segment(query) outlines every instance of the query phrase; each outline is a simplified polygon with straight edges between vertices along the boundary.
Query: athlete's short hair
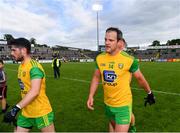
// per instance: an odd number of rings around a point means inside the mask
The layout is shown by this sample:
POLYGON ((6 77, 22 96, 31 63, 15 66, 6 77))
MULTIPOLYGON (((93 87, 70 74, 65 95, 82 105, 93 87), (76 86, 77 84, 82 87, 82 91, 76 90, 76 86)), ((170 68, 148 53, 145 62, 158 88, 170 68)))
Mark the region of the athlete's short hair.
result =
POLYGON ((106 31, 106 33, 112 31, 116 32, 117 34, 117 39, 118 41, 121 40, 124 42, 124 46, 127 47, 127 43, 123 37, 123 33, 122 32, 119 28, 113 27, 109 27, 106 31))
POLYGON ((13 45, 19 48, 26 48, 27 49, 27 53, 30 54, 31 50, 31 44, 27 39, 23 38, 16 38, 18 39, 13 39, 7 43, 9 44, 7 45, 13 45))
POLYGON ((115 27, 109 27, 106 31, 106 33, 112 31, 116 32, 117 34, 117 39, 118 41, 123 39, 123 35, 122 31, 115 27))

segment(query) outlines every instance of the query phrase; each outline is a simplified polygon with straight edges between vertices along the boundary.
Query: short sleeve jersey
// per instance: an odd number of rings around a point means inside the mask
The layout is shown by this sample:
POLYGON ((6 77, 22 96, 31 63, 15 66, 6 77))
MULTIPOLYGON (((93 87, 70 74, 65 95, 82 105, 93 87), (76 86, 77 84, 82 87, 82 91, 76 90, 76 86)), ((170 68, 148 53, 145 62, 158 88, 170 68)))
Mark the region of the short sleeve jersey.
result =
POLYGON ((47 96, 46 95, 45 91, 46 87, 45 80, 45 73, 41 65, 36 61, 31 59, 31 60, 23 64, 20 64, 20 65, 18 69, 18 81, 20 86, 22 99, 30 90, 31 88, 31 80, 36 79, 42 79, 40 91, 39 95, 35 98, 32 102, 22 109, 22 115, 23 115, 29 118, 33 118, 40 117, 47 114, 52 111, 52 109, 49 101, 47 96))
POLYGON ((97 69, 99 69, 101 74, 103 88, 104 90, 104 100, 105 104, 114 107, 118 107, 127 105, 132 103, 132 97, 130 85, 131 79, 131 73, 132 73, 138 70, 138 62, 134 57, 127 54, 126 52, 122 51, 120 52, 114 56, 110 55, 107 53, 102 53, 98 55, 96 59, 97 69))

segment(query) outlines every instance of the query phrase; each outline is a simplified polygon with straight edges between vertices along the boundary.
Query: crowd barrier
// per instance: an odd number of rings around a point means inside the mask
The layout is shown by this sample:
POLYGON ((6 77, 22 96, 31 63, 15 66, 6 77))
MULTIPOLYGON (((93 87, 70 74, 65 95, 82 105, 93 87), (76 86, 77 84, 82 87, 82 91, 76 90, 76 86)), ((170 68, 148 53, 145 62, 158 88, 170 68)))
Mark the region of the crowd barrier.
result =
POLYGON ((139 62, 155 62, 153 61, 158 62, 180 62, 180 59, 175 59, 171 58, 173 59, 138 59, 139 62))
MULTIPOLYGON (((12 60, 5 60, 4 63, 11 64, 17 64, 21 62, 16 62, 12 60)), ((79 62, 94 62, 94 59, 80 59, 79 62)), ((52 63, 52 60, 38 60, 39 63, 52 63)))

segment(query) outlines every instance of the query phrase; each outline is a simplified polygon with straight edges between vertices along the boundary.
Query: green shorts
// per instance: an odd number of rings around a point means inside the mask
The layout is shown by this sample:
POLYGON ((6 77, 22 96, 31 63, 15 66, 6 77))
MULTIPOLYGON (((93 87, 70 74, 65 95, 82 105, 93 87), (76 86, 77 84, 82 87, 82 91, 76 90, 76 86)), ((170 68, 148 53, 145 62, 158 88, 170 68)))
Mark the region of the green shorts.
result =
POLYGON ((129 124, 131 120, 132 107, 131 103, 130 105, 118 107, 113 107, 106 105, 105 106, 105 111, 108 118, 108 119, 113 121, 117 124, 121 124, 121 125, 125 124, 129 124))
POLYGON ((36 127, 39 129, 46 127, 53 123, 54 117, 54 113, 52 112, 49 113, 41 117, 33 118, 28 118, 24 116, 21 114, 18 116, 17 125, 18 126, 23 128, 27 128, 30 129, 35 126, 36 127))

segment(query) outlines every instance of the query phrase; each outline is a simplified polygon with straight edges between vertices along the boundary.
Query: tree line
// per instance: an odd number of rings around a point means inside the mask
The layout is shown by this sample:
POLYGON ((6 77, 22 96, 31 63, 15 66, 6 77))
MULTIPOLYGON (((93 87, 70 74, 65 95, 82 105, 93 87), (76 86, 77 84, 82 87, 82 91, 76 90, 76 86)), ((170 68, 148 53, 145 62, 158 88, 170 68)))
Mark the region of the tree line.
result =
MULTIPOLYGON (((168 40, 167 43, 163 44, 159 43, 161 42, 157 40, 153 41, 151 45, 149 46, 165 46, 176 45, 180 45, 180 39, 171 39, 173 40, 168 40)), ((31 37, 33 38, 29 38, 31 39, 29 40, 31 44, 33 44, 36 48, 37 46, 40 47, 49 47, 45 44, 39 44, 37 43, 35 38, 31 37)), ((13 39, 15 38, 10 34, 4 34, 4 39, 8 42, 13 39)))
POLYGON ((180 39, 171 39, 173 40, 168 40, 167 43, 163 44, 160 44, 160 41, 156 40, 151 43, 153 44, 149 46, 167 46, 176 45, 180 45, 180 39))
MULTIPOLYGON (((35 37, 34 39, 33 37, 29 39, 30 43, 34 45, 34 47, 50 47, 48 45, 44 44, 39 44, 37 43, 35 37)), ((8 41, 7 42, 7 43, 15 38, 10 34, 4 34, 4 40, 8 41)))

